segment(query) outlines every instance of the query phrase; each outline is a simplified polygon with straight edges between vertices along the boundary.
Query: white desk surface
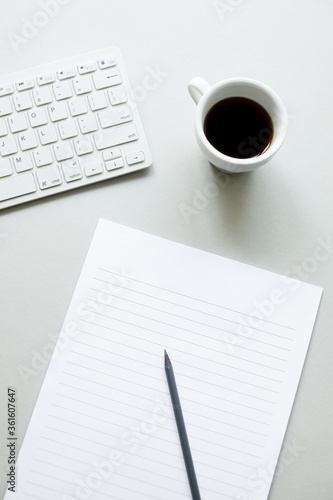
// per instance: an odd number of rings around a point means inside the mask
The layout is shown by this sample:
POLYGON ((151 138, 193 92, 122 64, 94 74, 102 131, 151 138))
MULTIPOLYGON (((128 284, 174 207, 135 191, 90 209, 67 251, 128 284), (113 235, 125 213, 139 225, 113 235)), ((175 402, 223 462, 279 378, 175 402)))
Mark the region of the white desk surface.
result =
MULTIPOLYGON (((37 19, 43 0, 1 1, 1 75, 111 45, 117 45, 121 48, 132 84, 138 97, 139 108, 154 159, 153 166, 147 171, 56 197, 0 212, 0 305, 1 315, 0 412, 1 428, 6 431, 7 386, 16 388, 19 439, 21 443, 47 367, 42 364, 24 383, 20 370, 31 369, 37 353, 53 344, 59 332, 97 222, 100 217, 211 252, 279 273, 289 273, 324 288, 323 298, 284 443, 279 474, 274 478, 269 500, 331 500, 333 496, 333 411, 332 390, 333 368, 333 320, 332 311, 333 289, 333 195, 332 137, 333 127, 332 96, 333 4, 331 0, 276 1, 258 0, 176 0, 165 2, 153 0, 56 0, 59 10, 28 39, 21 40, 15 52, 12 35, 22 36, 25 19, 37 19), (273 87, 285 102, 290 118, 288 136, 282 148, 271 162, 255 172, 229 177, 229 183, 204 159, 195 142, 193 123, 195 107, 187 91, 187 83, 193 76, 201 76, 212 83, 228 77, 245 76, 260 80, 273 87), (153 70, 159 73, 155 80, 144 78, 153 70), (183 210, 190 207, 194 212, 186 218, 183 210), (327 251, 315 252, 325 242, 327 251)), ((5 492, 7 467, 6 432, 2 432, 0 444, 0 495, 5 492)))

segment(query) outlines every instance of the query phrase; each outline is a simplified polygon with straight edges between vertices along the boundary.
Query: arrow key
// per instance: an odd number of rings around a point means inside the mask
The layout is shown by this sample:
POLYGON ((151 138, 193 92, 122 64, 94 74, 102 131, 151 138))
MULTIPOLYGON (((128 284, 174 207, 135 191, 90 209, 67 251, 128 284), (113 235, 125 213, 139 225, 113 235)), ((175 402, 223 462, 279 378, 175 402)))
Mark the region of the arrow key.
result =
POLYGON ((139 152, 133 153, 126 156, 126 160, 128 165, 130 166, 144 161, 145 159, 144 153, 141 151, 139 152))
POLYGON ((122 157, 121 157, 114 160, 108 161, 105 164, 108 171, 109 171, 117 169, 124 167, 124 162, 122 157))
POLYGON ((88 177, 103 173, 103 167, 101 163, 96 163, 87 166, 84 168, 85 174, 88 177))

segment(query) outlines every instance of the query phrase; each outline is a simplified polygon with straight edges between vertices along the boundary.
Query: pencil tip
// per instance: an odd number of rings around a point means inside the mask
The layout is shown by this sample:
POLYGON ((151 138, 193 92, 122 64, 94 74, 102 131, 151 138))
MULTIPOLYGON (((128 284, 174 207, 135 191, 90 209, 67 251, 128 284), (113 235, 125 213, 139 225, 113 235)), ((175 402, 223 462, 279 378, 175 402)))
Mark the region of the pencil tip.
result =
POLYGON ((166 350, 164 350, 164 356, 165 354, 164 358, 165 362, 165 367, 168 368, 171 366, 171 362, 166 350))

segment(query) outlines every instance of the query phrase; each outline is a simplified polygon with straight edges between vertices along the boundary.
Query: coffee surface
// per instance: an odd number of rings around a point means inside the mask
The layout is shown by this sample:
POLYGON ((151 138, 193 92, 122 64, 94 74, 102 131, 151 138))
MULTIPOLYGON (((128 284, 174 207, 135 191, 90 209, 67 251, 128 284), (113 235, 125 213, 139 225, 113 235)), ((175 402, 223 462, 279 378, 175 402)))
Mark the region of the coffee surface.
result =
POLYGON ((247 159, 252 157, 259 156, 267 150, 273 138, 273 124, 269 113, 258 103, 250 99, 242 97, 230 97, 217 102, 207 113, 204 124, 204 132, 209 142, 220 152, 230 157, 247 159))

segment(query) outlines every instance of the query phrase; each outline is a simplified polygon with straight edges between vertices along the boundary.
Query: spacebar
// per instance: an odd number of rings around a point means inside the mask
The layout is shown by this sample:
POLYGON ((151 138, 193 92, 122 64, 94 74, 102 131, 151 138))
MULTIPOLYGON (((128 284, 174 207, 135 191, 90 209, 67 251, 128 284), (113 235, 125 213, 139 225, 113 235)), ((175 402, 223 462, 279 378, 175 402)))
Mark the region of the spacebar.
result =
POLYGON ((133 123, 129 125, 123 125, 112 127, 106 131, 100 131, 94 134, 94 139, 97 150, 108 148, 124 143, 130 142, 138 139, 138 135, 136 127, 133 123))
POLYGON ((31 172, 26 174, 22 174, 16 177, 5 179, 0 179, 0 201, 4 201, 13 198, 17 197, 34 192, 37 190, 33 174, 31 172))

